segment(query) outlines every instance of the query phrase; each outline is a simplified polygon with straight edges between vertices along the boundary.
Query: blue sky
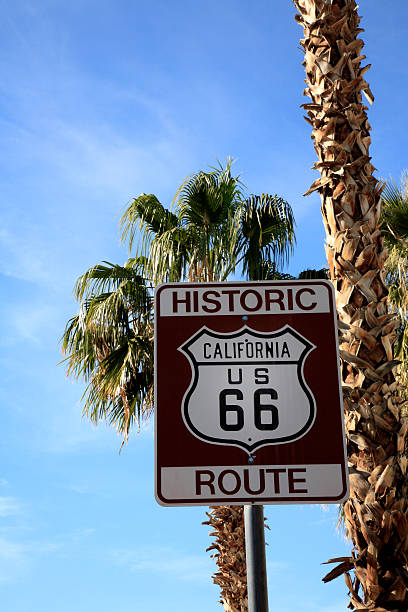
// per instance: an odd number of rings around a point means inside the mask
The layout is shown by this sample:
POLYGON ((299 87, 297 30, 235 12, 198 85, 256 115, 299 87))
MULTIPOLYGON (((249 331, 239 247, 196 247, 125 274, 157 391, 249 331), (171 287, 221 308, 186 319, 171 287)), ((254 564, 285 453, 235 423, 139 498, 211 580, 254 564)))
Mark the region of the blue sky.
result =
MULTIPOLYGON (((0 232, 1 311, 0 512, 0 601, 5 612, 126 611, 220 610, 217 590, 209 578, 213 565, 205 550, 209 542, 204 508, 160 508, 153 498, 153 436, 151 426, 134 436, 119 457, 120 437, 103 426, 95 428, 81 418, 80 397, 84 386, 66 379, 57 342, 67 319, 76 311, 71 289, 77 276, 102 259, 123 263, 126 256, 118 241, 118 218, 127 201, 142 192, 153 192, 167 205, 185 175, 232 156, 249 191, 278 193, 292 204, 297 222, 297 248, 288 270, 294 273, 306 268, 325 265, 319 196, 301 197, 317 175, 310 169, 315 160, 308 124, 302 118, 304 75, 298 41, 301 36, 290 1, 157 1, 153 3, 126 0, 21 1, 2 3, 0 68, 1 192, 2 222, 0 232)), ((267 532, 270 606, 283 612, 299 609, 312 612, 339 612, 347 608, 343 581, 322 585, 323 560, 346 553, 350 548, 335 528, 336 507, 324 511, 318 506, 266 507, 271 532, 267 532)), ((406 166, 408 8, 404 0, 394 0, 390 11, 378 0, 360 0, 366 53, 372 66, 368 76, 376 101, 369 114, 373 139, 372 154, 378 177, 398 177, 406 166)))

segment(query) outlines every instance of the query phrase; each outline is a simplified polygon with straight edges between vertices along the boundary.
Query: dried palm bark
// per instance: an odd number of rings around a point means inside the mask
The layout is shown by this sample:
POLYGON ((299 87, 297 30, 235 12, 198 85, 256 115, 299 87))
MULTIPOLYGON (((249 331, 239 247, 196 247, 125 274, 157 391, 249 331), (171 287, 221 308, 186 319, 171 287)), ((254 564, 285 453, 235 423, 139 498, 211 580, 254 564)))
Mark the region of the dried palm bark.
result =
POLYGON ((307 114, 305 118, 313 128, 312 135, 318 159, 314 166, 321 173, 307 193, 318 191, 321 196, 323 218, 326 231, 326 249, 331 279, 335 287, 338 313, 343 333, 340 344, 348 457, 352 495, 344 507, 345 523, 354 545, 351 557, 329 560, 340 563, 323 580, 328 581, 343 573, 349 590, 351 609, 377 611, 408 610, 407 586, 408 582, 407 559, 408 537, 407 488, 407 413, 400 398, 399 388, 394 376, 393 347, 397 322, 387 310, 384 264, 386 256, 379 229, 381 186, 373 175, 374 168, 369 155, 370 127, 361 93, 372 103, 373 97, 364 76, 369 66, 361 66, 363 41, 358 38, 360 21, 355 0, 293 0, 298 12, 296 19, 303 27, 304 37, 301 43, 305 53, 306 93, 312 101, 303 105, 307 114))
POLYGON ((213 555, 218 566, 218 571, 213 576, 213 582, 221 587, 221 602, 226 612, 247 612, 248 608, 247 592, 245 546, 244 515, 244 506, 213 506, 207 514, 209 520, 203 523, 208 525, 214 530, 209 534, 215 537, 215 541, 206 551, 215 551, 213 555))

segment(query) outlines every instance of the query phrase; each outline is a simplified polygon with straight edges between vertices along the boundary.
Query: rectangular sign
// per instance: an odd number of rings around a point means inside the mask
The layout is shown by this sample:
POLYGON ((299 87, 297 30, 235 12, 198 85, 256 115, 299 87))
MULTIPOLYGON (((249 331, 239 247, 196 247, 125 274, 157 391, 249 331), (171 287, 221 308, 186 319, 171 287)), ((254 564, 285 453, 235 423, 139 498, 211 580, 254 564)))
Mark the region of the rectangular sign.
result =
POLYGON ((155 390, 156 500, 163 505, 267 503, 339 503, 347 497, 348 492, 334 292, 328 280, 310 281, 275 281, 247 283, 180 283, 163 285, 157 288, 155 306, 155 390))

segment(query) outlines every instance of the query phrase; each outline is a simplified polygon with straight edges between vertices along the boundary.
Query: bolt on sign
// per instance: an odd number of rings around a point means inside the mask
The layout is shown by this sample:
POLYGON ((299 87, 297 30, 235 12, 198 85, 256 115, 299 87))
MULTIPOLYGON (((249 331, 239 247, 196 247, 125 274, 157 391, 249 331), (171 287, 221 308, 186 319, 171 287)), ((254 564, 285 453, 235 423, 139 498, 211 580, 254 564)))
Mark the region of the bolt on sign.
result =
POLYGON ((339 503, 347 498, 348 490, 337 334, 337 321, 333 287, 327 280, 299 281, 282 281, 223 283, 178 283, 161 285, 155 291, 155 410, 156 500, 163 505, 175 505, 311 503, 339 503))

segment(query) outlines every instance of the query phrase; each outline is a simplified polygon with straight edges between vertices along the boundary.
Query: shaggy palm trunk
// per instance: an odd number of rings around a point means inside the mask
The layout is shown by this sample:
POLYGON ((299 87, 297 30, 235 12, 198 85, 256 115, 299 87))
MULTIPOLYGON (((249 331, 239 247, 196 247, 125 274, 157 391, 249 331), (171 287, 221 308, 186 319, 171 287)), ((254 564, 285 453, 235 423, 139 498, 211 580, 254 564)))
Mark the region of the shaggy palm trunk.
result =
POLYGON ((209 534, 215 537, 215 541, 207 550, 215 550, 213 555, 218 566, 218 570, 213 576, 214 583, 221 587, 221 601, 226 612, 247 612, 248 608, 246 573, 244 516, 244 506, 213 506, 207 514, 209 520, 204 523, 210 526, 214 530, 209 534))
POLYGON ((330 560, 339 563, 323 580, 328 581, 343 573, 350 593, 350 609, 378 611, 408 610, 407 587, 408 583, 407 560, 408 532, 407 499, 407 421, 393 373, 393 346, 397 323, 387 311, 384 263, 386 257, 379 229, 381 187, 372 174, 374 170, 369 157, 370 129, 361 92, 372 102, 372 95, 364 76, 369 66, 361 67, 363 42, 358 39, 360 21, 355 0, 293 0, 299 13, 296 18, 305 31, 301 43, 305 51, 306 93, 312 101, 305 105, 306 119, 313 127, 313 138, 318 159, 314 167, 322 174, 307 193, 318 191, 321 196, 323 218, 326 231, 326 247, 331 279, 335 286, 340 325, 344 330, 340 346, 348 456, 350 471, 351 495, 344 508, 345 523, 354 546, 350 557, 330 560))

